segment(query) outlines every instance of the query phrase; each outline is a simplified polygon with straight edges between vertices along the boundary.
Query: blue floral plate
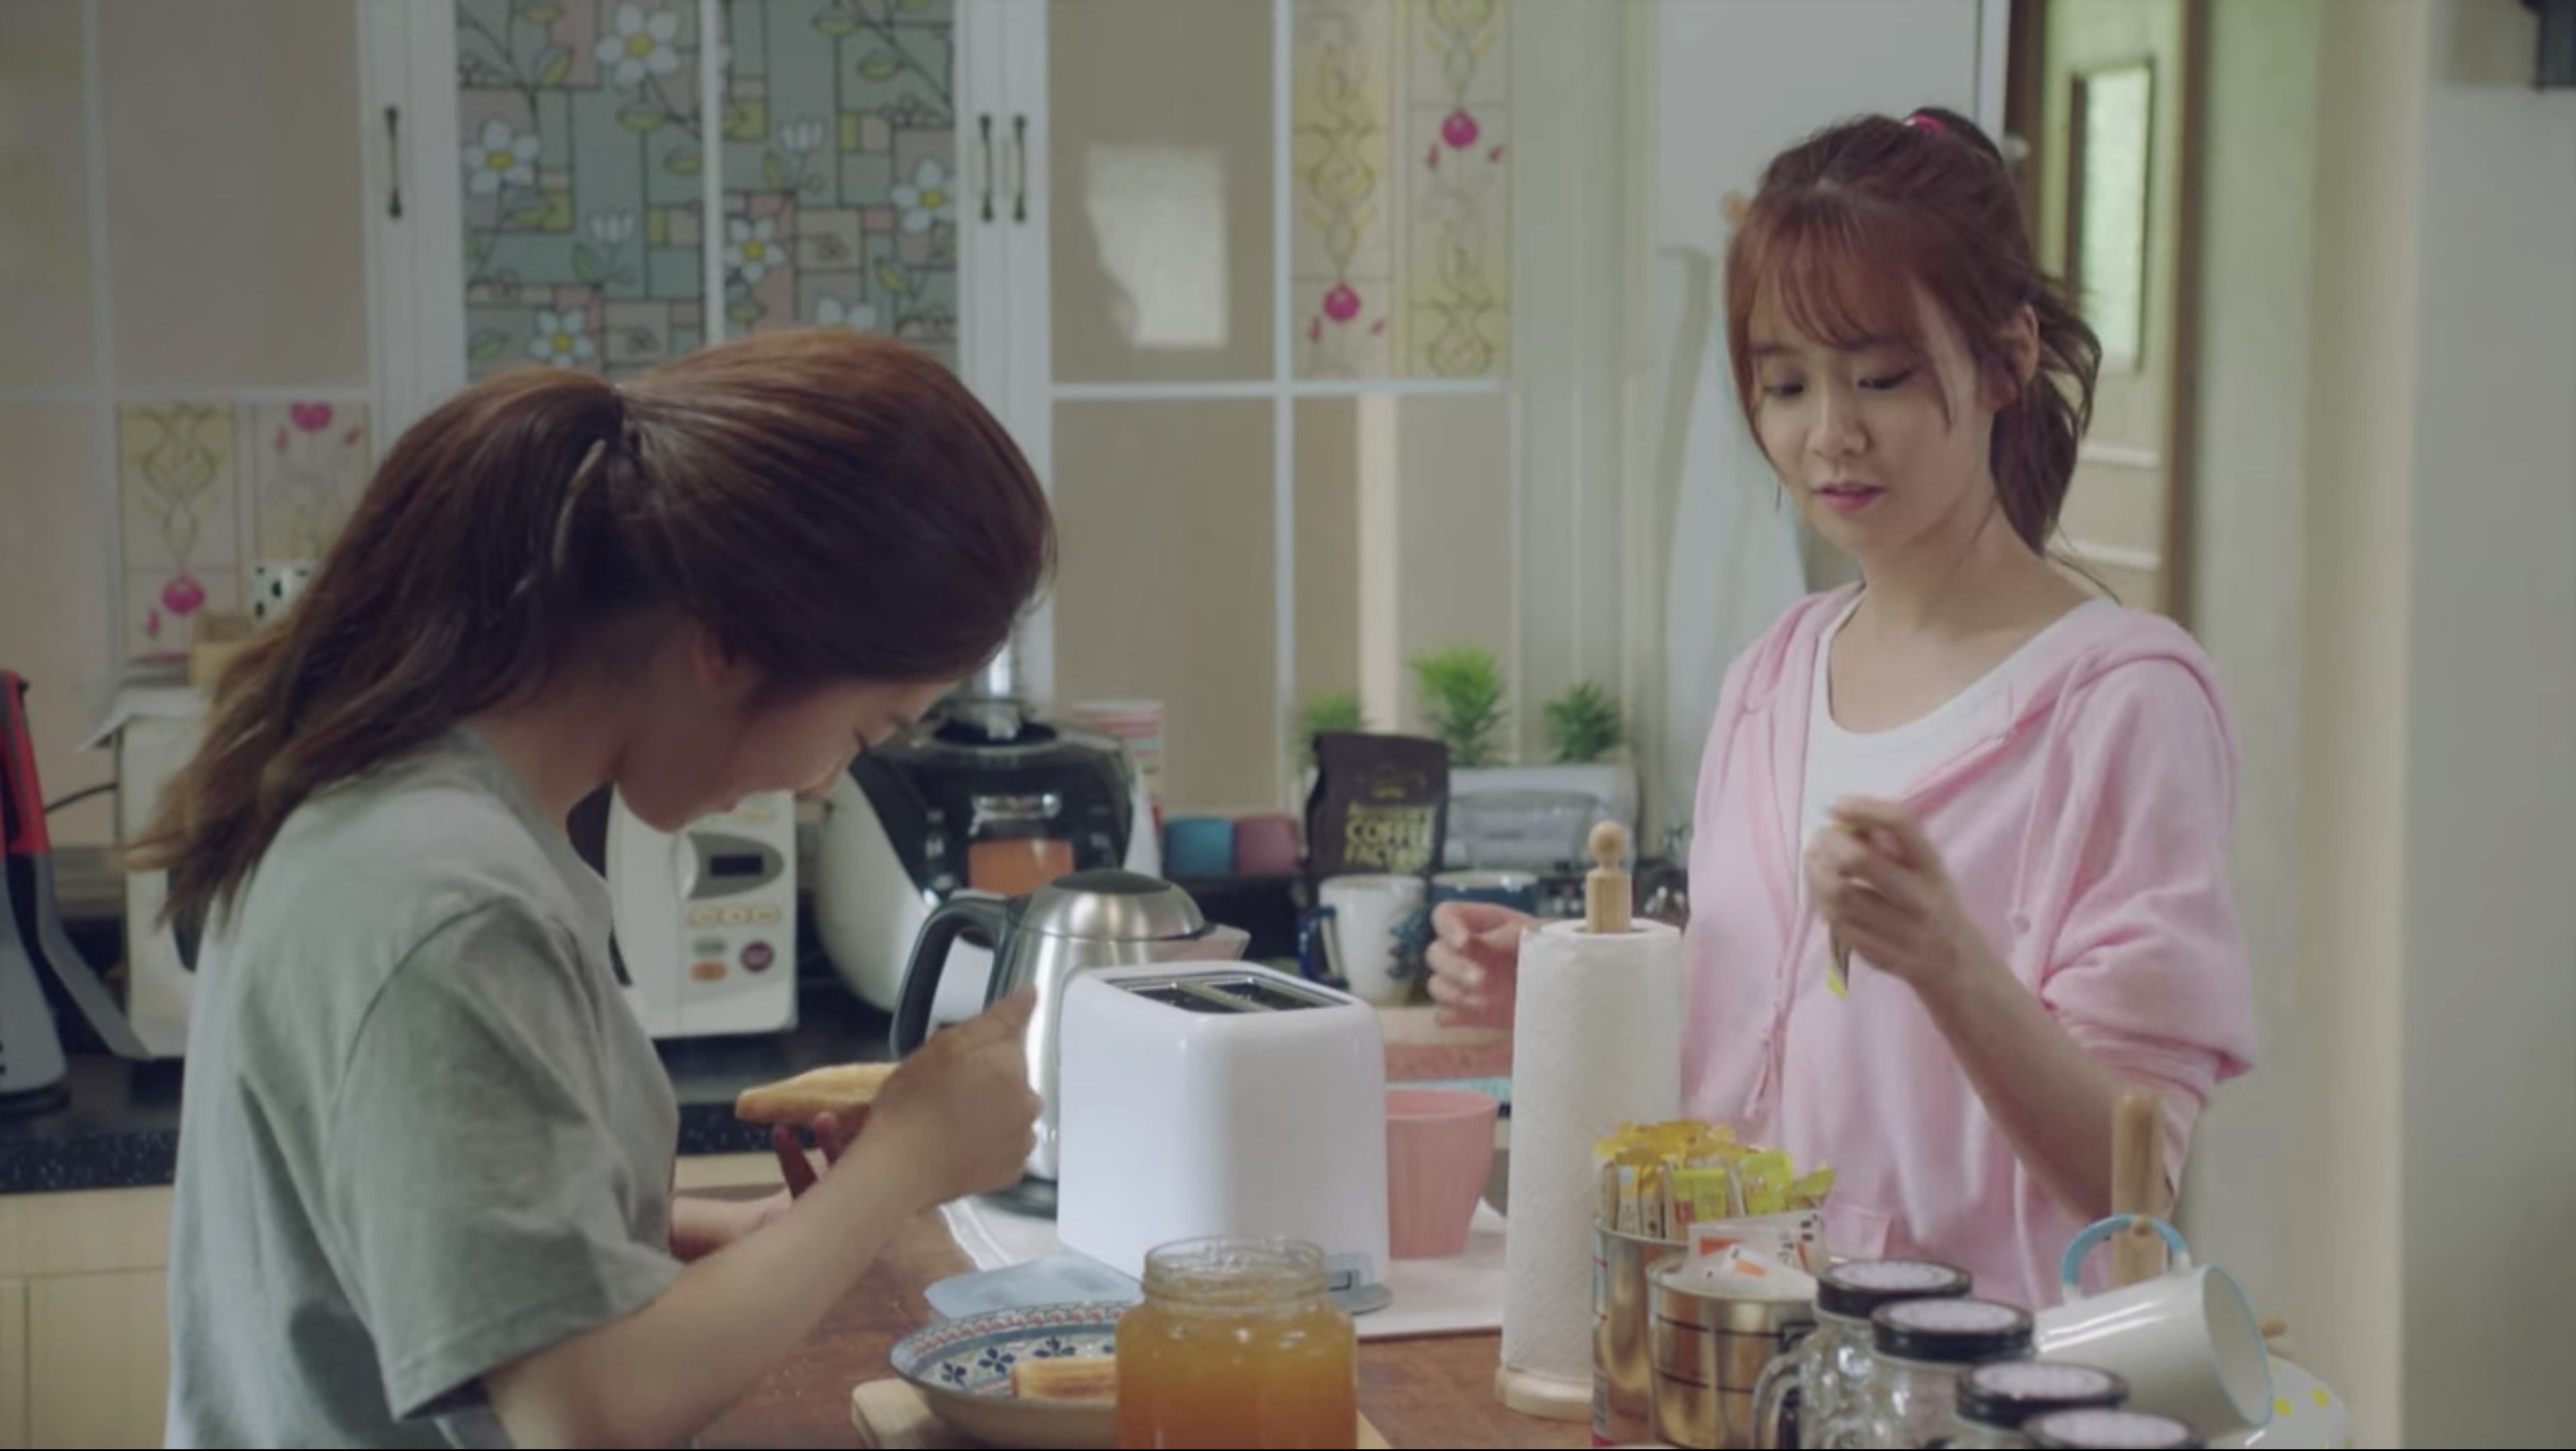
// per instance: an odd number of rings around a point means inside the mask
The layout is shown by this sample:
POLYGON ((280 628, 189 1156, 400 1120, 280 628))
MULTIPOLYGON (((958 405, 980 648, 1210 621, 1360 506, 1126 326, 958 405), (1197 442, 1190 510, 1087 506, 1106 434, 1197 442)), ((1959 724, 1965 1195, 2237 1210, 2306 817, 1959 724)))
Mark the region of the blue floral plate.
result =
POLYGON ((1113 1404, 1017 1400, 1011 1393, 1011 1369, 1019 1360, 1114 1356, 1116 1321, 1129 1306, 1116 1302, 1083 1302, 1000 1310, 946 1320, 923 1327, 897 1342, 890 1355, 891 1369, 920 1393, 935 1416, 949 1428, 981 1444, 1056 1451, 1113 1446, 1117 1436, 1113 1404))

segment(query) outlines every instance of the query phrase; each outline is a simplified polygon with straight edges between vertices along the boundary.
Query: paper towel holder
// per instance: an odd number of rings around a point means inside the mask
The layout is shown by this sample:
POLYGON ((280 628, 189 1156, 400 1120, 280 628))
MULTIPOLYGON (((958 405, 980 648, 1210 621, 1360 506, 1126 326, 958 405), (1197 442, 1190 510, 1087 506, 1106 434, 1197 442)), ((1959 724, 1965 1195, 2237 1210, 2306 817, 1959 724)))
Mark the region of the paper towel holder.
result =
MULTIPOLYGON (((1595 825, 1587 843, 1596 865, 1586 874, 1584 931, 1592 935, 1626 935, 1634 932, 1632 881, 1626 869, 1629 839, 1625 827, 1612 819, 1595 825)), ((1495 1374, 1495 1395, 1509 1410, 1538 1419, 1578 1423, 1592 1418, 1594 1394, 1593 1379, 1571 1380, 1501 1364, 1495 1374)))

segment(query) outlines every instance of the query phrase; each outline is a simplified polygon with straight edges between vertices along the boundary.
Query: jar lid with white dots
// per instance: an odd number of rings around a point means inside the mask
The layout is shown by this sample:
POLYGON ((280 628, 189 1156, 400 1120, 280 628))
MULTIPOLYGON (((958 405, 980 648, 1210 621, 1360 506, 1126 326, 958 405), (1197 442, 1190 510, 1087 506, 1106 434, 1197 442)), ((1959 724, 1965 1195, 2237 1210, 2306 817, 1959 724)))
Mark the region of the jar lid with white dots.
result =
POLYGON ((1832 1266, 1818 1277, 1817 1309, 1819 1313, 1852 1320, 1866 1320, 1881 1306, 1913 1299, 1966 1297, 1972 1289, 1972 1279, 1966 1272, 1944 1263, 1915 1259, 1856 1260, 1832 1266))
POLYGON ((1879 1308, 1872 1316, 1874 1350, 1882 1358, 1947 1365, 1964 1365, 2029 1356, 2035 1327, 2028 1311, 1986 1299, 1913 1299, 1879 1308))
POLYGON ((2069 1451, 2200 1451, 2207 1443, 2185 1423, 2170 1417, 2132 1410, 2092 1408, 2052 1412, 2024 1422, 2023 1432, 2034 1446, 2069 1451))
POLYGON ((2038 1360, 2004 1360, 1978 1366, 1961 1380, 1955 1399, 1960 1421, 2005 1430, 2017 1429, 2030 1419, 2053 1411, 2083 1408, 2117 1408, 2126 1402, 2129 1387, 2118 1375, 2089 1366, 2038 1360))

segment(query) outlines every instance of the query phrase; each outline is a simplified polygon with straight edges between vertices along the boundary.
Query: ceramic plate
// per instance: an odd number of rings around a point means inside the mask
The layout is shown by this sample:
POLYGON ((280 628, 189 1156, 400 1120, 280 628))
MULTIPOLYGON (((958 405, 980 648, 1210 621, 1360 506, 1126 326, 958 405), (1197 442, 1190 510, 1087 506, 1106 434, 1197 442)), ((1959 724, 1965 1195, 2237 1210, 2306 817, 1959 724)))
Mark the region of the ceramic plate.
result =
POLYGON ((2263 1429, 2213 1441, 2213 1446, 2231 1451, 2258 1449, 2262 1451, 2343 1451, 2355 1445, 2347 1406, 2312 1374, 2290 1362, 2274 1357, 2270 1363, 2275 1397, 2273 1421, 2263 1429))
POLYGON ((1018 1400, 1011 1395, 1011 1368, 1023 1358, 1045 1359, 1113 1356, 1115 1324, 1127 1306, 1113 1302, 1086 1302, 993 1311, 939 1322, 906 1335, 890 1352, 891 1369, 920 1392, 936 1417, 952 1429, 985 1445, 1036 1448, 1052 1451, 1114 1446, 1116 1437, 1114 1405, 1018 1400))

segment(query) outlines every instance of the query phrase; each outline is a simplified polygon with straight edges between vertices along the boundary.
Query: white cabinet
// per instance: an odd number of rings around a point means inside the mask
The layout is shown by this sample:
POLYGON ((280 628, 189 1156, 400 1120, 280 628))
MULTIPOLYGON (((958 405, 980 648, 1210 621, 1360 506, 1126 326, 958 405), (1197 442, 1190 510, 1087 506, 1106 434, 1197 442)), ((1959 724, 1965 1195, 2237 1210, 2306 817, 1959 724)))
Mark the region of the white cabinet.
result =
MULTIPOLYGON (((1014 239, 1035 236, 1032 153, 1040 143, 1023 72, 1046 8, 981 0, 365 0, 361 14, 372 199, 379 386, 394 430, 470 379, 530 359, 624 376, 726 336, 806 324, 845 325, 904 337, 950 360, 999 410, 1010 411, 1014 239)), ((1043 314, 1043 274, 1023 302, 1043 314)))

